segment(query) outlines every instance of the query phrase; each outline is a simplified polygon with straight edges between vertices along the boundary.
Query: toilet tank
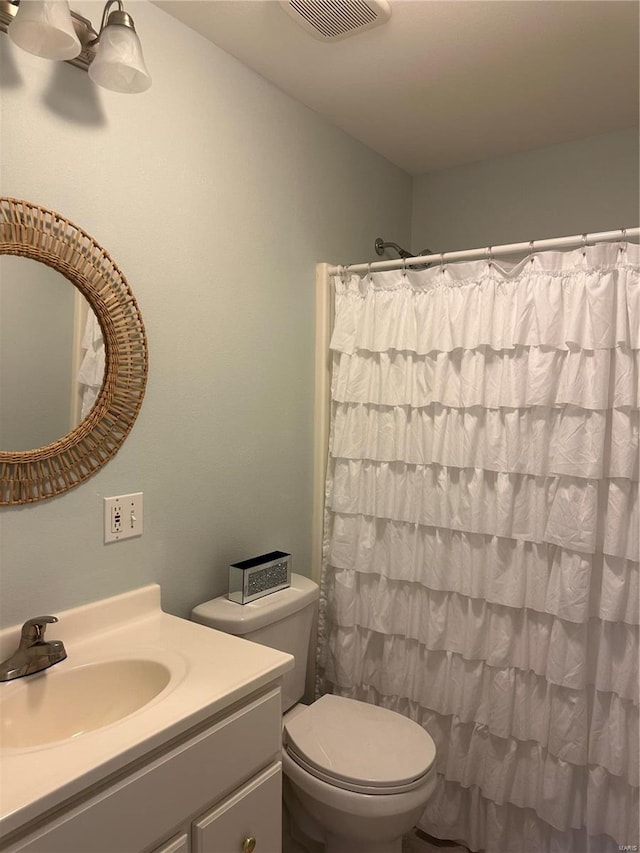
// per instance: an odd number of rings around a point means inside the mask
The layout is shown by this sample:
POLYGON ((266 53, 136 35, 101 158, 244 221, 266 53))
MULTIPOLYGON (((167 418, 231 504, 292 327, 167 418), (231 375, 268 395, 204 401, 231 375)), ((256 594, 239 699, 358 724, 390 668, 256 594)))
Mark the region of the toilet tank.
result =
POLYGON ((222 596, 203 603, 193 609, 191 615, 192 620, 209 627, 214 628, 293 655, 295 659, 294 669, 283 676, 282 695, 282 707, 283 713, 301 699, 304 693, 307 660, 311 630, 319 589, 315 582, 292 572, 290 587, 268 595, 244 605, 229 600, 227 596, 222 596))

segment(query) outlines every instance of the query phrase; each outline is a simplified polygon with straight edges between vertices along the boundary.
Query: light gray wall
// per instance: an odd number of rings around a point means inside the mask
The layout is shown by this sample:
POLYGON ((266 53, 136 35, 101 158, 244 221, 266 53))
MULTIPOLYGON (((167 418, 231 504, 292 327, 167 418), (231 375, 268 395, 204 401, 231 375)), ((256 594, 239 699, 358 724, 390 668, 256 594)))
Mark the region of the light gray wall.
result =
MULTIPOLYGON (((128 279, 139 302, 149 338, 150 376, 142 412, 118 455, 85 484, 57 498, 26 507, 0 509, 1 622, 6 625, 155 582, 161 583, 165 610, 186 616, 194 604, 226 590, 228 563, 277 548, 293 552, 295 571, 309 573, 312 483, 314 268, 317 261, 346 262, 371 256, 372 240, 381 233, 409 240, 412 182, 404 173, 331 126, 211 44, 148 3, 128 3, 142 41, 154 86, 142 96, 126 96, 95 89, 85 74, 63 63, 49 63, 14 49, 3 35, 1 81, 1 192, 55 209, 80 225, 109 251, 128 279), (102 498, 139 490, 144 492, 144 536, 108 546, 102 545, 102 498)), ((80 3, 77 10, 98 22, 102 4, 80 3)))
POLYGON ((434 251, 449 251, 637 226, 639 222, 639 173, 638 130, 632 129, 494 159, 423 175, 415 179, 411 246, 415 252, 427 246, 434 251))

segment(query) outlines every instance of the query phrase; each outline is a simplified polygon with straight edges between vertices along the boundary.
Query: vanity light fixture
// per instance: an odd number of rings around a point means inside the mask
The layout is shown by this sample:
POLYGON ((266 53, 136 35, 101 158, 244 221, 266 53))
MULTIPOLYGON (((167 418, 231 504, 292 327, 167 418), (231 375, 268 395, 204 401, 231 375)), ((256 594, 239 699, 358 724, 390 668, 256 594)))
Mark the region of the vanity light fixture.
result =
POLYGON ((19 47, 32 54, 51 60, 66 60, 75 58, 81 51, 82 47, 74 28, 68 2, 41 2, 41 0, 20 3, 16 14, 8 29, 9 38, 19 47))
POLYGON ((108 0, 104 8, 99 33, 95 30, 91 21, 69 8, 68 0, 0 0, 0 30, 5 31, 16 45, 31 53, 44 58, 66 61, 88 72, 90 78, 100 86, 121 93, 140 93, 151 87, 151 79, 145 65, 141 45, 131 17, 124 9, 122 0, 108 0))

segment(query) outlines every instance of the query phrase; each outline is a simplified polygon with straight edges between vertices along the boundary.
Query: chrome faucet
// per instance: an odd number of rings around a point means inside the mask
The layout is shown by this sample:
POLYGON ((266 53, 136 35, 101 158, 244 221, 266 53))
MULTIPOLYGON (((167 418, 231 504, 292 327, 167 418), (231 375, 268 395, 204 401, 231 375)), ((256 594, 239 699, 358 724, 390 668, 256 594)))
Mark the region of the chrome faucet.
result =
POLYGON ((9 681, 24 676, 41 671, 65 659, 67 655, 63 642, 59 640, 45 641, 44 636, 47 624, 58 622, 58 618, 54 616, 40 616, 29 620, 23 625, 18 649, 8 658, 0 664, 0 681, 9 681))

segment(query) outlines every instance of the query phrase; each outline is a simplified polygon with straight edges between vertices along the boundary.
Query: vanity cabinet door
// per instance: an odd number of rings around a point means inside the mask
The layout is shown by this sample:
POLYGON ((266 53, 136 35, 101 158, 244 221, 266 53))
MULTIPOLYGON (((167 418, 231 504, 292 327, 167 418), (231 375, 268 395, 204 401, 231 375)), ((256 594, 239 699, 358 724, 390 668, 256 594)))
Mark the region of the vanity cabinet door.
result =
POLYGON ((276 762, 235 793, 215 806, 212 810, 195 821, 192 828, 192 853, 267 853, 282 853, 281 822, 282 805, 281 800, 282 779, 280 762, 276 762))
POLYGON ((190 853, 189 846, 189 839, 187 833, 182 833, 182 834, 172 839, 153 851, 153 853, 190 853))

